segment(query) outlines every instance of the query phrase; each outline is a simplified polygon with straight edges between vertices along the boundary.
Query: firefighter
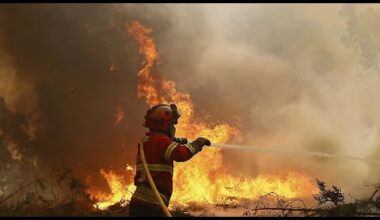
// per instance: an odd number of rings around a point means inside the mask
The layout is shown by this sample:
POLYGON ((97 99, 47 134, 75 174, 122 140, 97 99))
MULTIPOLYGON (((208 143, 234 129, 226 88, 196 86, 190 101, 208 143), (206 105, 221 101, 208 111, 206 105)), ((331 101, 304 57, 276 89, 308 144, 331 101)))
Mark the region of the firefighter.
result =
MULTIPOLYGON (((144 126, 150 129, 141 142, 150 173, 158 191, 166 207, 168 206, 173 188, 173 161, 181 162, 186 161, 202 150, 205 145, 210 146, 211 142, 207 138, 200 137, 188 144, 187 138, 175 138, 175 132, 176 130, 174 125, 177 124, 180 115, 175 104, 165 105, 167 104, 159 104, 149 109, 146 114, 144 126)), ((130 216, 165 216, 147 180, 140 157, 140 152, 138 149, 136 167, 136 173, 134 178, 134 182, 136 186, 136 190, 133 195, 129 207, 129 212, 130 216)))

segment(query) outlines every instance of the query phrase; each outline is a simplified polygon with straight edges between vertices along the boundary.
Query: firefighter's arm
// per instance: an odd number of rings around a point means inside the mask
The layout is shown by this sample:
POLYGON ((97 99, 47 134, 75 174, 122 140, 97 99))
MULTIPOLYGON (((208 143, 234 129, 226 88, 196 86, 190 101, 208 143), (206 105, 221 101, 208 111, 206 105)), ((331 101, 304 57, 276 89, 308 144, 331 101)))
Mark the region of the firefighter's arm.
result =
POLYGON ((197 138, 196 140, 188 144, 180 144, 174 141, 171 142, 166 150, 165 155, 165 159, 171 161, 169 160, 173 160, 179 162, 186 161, 202 150, 203 146, 206 145, 210 146, 211 144, 209 140, 205 138, 197 138))

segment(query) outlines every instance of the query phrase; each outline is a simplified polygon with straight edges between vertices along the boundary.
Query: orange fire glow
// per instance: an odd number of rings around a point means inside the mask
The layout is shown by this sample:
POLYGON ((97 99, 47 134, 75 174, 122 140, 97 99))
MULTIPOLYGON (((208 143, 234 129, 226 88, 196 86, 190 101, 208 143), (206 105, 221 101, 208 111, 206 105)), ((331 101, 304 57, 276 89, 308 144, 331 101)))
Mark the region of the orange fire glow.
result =
MULTIPOLYGON (((217 148, 206 148, 189 161, 182 163, 175 163, 174 174, 174 189, 170 206, 185 206, 191 203, 204 203, 213 204, 231 196, 238 199, 253 199, 273 191, 284 198, 297 198, 313 194, 317 191, 311 179, 306 175, 291 171, 286 171, 274 174, 262 174, 254 178, 239 176, 239 171, 229 171, 223 165, 222 151, 217 148)), ((143 60, 143 64, 137 75, 139 82, 137 87, 138 91, 138 97, 145 99, 146 103, 150 106, 160 103, 175 103, 182 115, 177 126, 177 136, 192 139, 201 136, 208 138, 214 143, 224 143, 232 139, 241 140, 241 133, 238 128, 227 123, 210 121, 208 115, 201 117, 196 117, 192 100, 190 94, 177 91, 175 82, 162 78, 157 77, 154 73, 154 68, 160 58, 154 40, 150 35, 153 30, 142 25, 135 21, 127 25, 128 35, 138 42, 143 60)), ((117 174, 100 172, 107 181, 111 190, 109 194, 90 192, 99 202, 99 208, 105 208, 121 200, 131 198, 124 196, 126 189, 133 190, 133 183, 123 187, 123 181, 117 174)))

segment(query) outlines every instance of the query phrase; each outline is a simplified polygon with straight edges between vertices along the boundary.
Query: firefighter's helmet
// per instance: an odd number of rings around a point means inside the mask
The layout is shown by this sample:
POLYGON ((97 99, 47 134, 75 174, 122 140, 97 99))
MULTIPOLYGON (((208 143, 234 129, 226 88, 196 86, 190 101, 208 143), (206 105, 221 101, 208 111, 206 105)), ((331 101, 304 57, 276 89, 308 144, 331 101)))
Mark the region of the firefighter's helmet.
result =
POLYGON ((177 109, 177 106, 174 104, 159 104, 150 108, 147 112, 145 116, 145 121, 144 126, 148 128, 157 130, 164 131, 168 130, 172 125, 177 124, 180 114, 177 109))

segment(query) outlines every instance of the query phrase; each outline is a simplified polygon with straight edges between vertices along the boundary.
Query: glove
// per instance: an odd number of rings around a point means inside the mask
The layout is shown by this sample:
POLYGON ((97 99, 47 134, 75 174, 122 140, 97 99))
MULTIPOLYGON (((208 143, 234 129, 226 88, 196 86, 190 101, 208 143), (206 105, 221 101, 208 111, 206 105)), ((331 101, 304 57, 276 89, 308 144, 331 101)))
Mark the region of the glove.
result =
POLYGON ((187 144, 188 142, 189 141, 185 138, 181 138, 175 137, 173 140, 173 141, 178 143, 181 144, 187 144))
POLYGON ((210 140, 207 139, 203 137, 199 137, 195 140, 201 142, 203 145, 210 146, 211 144, 210 140))
POLYGON ((202 149, 204 145, 208 146, 212 145, 211 144, 210 140, 207 139, 203 137, 198 137, 197 139, 190 143, 190 144, 194 149, 196 152, 196 153, 202 150, 202 149))

